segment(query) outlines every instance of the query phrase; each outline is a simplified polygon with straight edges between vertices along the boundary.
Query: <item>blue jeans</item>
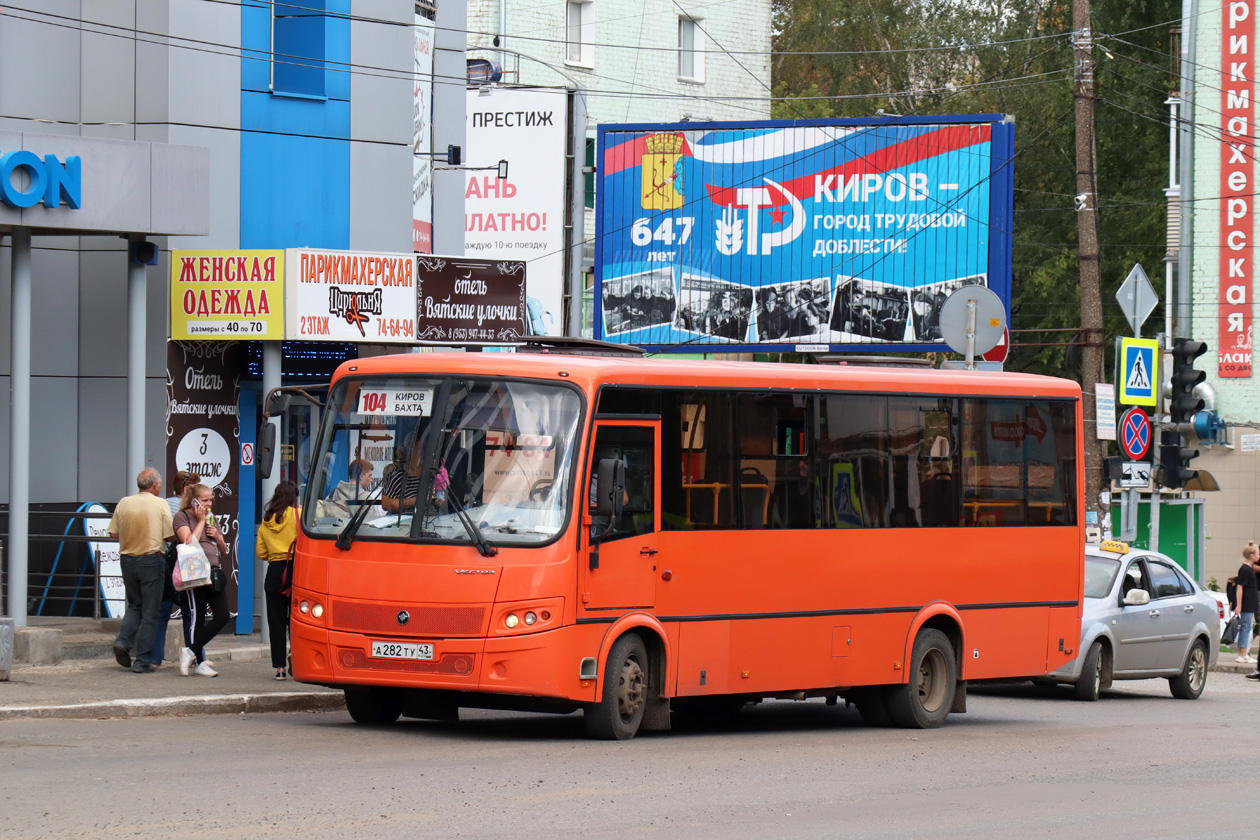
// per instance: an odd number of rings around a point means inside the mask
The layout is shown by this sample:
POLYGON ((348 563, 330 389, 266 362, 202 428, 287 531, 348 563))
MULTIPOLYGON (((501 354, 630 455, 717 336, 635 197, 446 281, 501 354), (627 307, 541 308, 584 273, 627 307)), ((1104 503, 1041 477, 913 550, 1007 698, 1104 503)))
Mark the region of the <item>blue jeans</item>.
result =
POLYGON ((1248 653, 1251 642, 1253 626, 1254 614, 1249 612, 1243 612, 1239 614, 1240 618, 1240 625, 1236 643, 1241 656, 1248 653))
POLYGON ((153 651, 164 585, 165 563, 163 554, 138 556, 121 555, 120 560, 121 571, 126 595, 126 610, 119 634, 114 645, 131 651, 134 646, 137 653, 133 665, 154 664, 153 651))
MULTIPOLYGON (((162 601, 159 608, 158 623, 153 650, 153 662, 157 664, 163 662, 166 643, 166 636, 170 618, 175 605, 174 601, 162 601)), ((191 623, 191 616, 187 610, 180 609, 183 628, 183 634, 181 638, 185 639, 189 637, 188 629, 191 623)))

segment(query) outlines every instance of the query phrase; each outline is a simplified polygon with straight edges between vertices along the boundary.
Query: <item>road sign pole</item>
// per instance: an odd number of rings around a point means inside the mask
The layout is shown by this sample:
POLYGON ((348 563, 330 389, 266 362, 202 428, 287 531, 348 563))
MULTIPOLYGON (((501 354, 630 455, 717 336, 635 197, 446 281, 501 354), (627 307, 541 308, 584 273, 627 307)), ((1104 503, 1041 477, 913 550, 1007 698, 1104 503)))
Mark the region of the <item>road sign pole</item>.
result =
POLYGON ((975 370, 975 346, 976 324, 976 302, 970 299, 967 303, 967 328, 966 335, 967 339, 966 350, 966 369, 971 370, 975 370))
MULTIPOLYGON (((1162 498, 1161 483, 1156 479, 1152 484, 1151 510, 1149 519, 1150 525, 1150 536, 1148 542, 1148 550, 1159 551, 1159 532, 1162 498)), ((1157 402, 1152 419, 1152 475, 1155 476, 1158 463, 1158 448, 1153 442, 1161 441, 1162 421, 1162 395, 1157 390, 1157 402)), ((1159 349, 1159 370, 1162 371, 1166 336, 1159 332, 1156 337, 1159 349)), ((1160 388, 1157 381, 1155 387, 1160 388)))

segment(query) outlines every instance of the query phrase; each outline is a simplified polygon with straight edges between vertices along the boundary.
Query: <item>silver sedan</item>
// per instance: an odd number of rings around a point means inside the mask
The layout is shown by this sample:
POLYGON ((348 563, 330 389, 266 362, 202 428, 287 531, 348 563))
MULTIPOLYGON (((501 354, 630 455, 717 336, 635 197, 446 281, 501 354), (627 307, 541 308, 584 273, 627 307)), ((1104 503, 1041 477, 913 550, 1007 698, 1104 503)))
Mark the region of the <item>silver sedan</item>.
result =
POLYGON ((1217 600, 1188 577, 1175 561, 1161 554, 1130 547, 1123 543, 1110 542, 1087 546, 1084 571, 1085 587, 1081 639, 1076 660, 1048 676, 1048 681, 1073 684, 1075 699, 1092 701, 1115 680, 1167 677, 1173 697, 1196 700, 1204 689, 1208 671, 1218 658, 1220 633, 1217 600))

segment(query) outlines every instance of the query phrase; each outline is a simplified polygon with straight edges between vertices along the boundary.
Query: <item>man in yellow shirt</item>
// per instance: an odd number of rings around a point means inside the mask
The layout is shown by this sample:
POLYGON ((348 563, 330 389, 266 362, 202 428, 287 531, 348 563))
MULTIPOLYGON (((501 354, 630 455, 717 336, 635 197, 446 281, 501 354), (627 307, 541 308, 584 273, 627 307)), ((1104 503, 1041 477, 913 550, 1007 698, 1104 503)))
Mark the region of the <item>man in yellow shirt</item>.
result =
POLYGON ((154 469, 148 467, 137 476, 138 493, 120 500, 108 527, 111 536, 119 540, 120 563, 127 604, 120 632, 113 646, 116 659, 124 668, 130 668, 135 673, 152 673, 155 669, 152 657, 166 570, 164 557, 166 541, 175 539, 169 504, 162 497, 162 482, 160 474, 154 469), (133 644, 138 651, 134 665, 131 654, 133 644))

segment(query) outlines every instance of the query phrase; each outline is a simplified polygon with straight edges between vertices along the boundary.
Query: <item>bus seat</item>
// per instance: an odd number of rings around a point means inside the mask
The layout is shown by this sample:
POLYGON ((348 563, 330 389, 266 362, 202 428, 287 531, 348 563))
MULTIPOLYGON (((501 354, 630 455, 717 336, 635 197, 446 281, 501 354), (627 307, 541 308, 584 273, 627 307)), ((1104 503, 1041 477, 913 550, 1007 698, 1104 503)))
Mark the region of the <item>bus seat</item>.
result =
POLYGON ((764 528, 768 523, 770 499, 770 483, 767 477, 759 470, 753 467, 745 467, 741 469, 740 481, 741 501, 742 501, 744 528, 764 528))

